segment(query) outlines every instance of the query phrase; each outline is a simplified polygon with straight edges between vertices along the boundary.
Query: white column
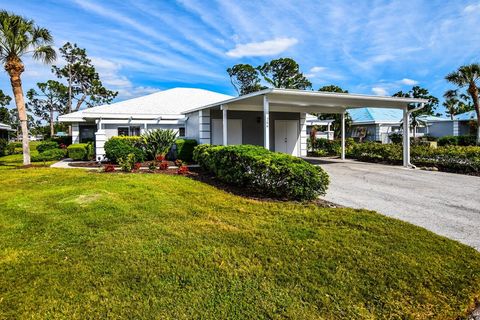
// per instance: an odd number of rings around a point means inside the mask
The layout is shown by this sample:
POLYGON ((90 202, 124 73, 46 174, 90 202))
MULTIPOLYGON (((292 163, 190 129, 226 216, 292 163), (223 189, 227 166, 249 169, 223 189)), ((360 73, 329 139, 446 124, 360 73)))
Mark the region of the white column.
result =
POLYGON ((263 104, 264 130, 264 146, 268 151, 270 148, 270 139, 269 135, 270 131, 269 126, 269 103, 267 95, 263 95, 263 104))
POLYGON ((403 111, 403 166, 405 167, 409 167, 410 163, 410 139, 409 120, 409 116, 407 107, 405 107, 403 111))
POLYGON ((222 105, 221 107, 222 113, 222 118, 223 136, 223 145, 226 146, 228 145, 228 127, 227 114, 227 110, 226 106, 222 105))
POLYGON ((100 118, 97 122, 97 131, 95 134, 95 140, 96 138, 95 145, 95 149, 96 161, 100 161, 104 160, 105 154, 104 146, 106 139, 106 134, 104 129, 103 128, 102 119, 100 118))
POLYGON ((345 110, 341 115, 341 159, 344 160, 345 160, 345 110))

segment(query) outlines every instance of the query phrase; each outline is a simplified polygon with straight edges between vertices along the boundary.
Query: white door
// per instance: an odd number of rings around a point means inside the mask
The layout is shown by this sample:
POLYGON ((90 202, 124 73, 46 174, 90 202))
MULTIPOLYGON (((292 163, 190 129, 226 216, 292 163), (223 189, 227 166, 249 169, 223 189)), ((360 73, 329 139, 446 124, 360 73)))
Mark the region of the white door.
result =
MULTIPOLYGON (((238 145, 242 144, 242 119, 227 119, 227 145, 238 145)), ((223 119, 212 119, 212 145, 223 145, 223 119)))
POLYGON ((297 149, 299 122, 296 120, 275 120, 275 151, 289 154, 293 155, 298 156, 298 147, 297 149))

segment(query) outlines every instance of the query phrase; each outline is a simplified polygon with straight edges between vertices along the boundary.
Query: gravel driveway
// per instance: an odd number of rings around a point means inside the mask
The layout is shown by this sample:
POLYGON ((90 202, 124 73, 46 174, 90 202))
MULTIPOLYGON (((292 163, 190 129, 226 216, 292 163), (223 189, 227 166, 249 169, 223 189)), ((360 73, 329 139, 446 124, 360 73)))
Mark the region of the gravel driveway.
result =
POLYGON ((358 162, 348 160, 344 162, 339 160, 319 161, 306 159, 319 164, 330 174, 331 183, 325 199, 338 204, 350 207, 375 210, 385 215, 403 220, 422 227, 439 234, 471 246, 480 251, 480 177, 429 171, 407 169, 400 167, 358 162))

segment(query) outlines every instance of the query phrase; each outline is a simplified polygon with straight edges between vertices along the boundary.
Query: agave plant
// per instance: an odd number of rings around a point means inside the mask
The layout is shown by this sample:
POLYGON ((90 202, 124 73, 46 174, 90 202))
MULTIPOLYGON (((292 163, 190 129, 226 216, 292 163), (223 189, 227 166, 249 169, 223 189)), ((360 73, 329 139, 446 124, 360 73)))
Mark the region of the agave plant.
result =
POLYGON ((160 155, 165 155, 168 153, 175 141, 177 134, 175 131, 168 129, 158 129, 149 131, 143 134, 141 139, 147 158, 151 160, 160 155))

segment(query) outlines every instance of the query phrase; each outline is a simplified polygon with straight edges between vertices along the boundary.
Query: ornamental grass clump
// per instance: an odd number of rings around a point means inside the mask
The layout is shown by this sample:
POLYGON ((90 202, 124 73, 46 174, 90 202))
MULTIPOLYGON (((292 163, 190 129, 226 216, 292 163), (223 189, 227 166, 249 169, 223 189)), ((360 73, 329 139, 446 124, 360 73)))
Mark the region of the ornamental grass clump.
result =
POLYGON ((151 160, 155 159, 158 155, 165 155, 169 152, 175 141, 177 134, 175 131, 168 129, 159 129, 157 130, 152 130, 145 133, 141 136, 141 141, 147 159, 151 160))
POLYGON ((194 149, 194 160, 204 169, 212 173, 221 180, 232 185, 251 188, 260 194, 276 198, 291 200, 312 200, 326 193, 329 182, 328 174, 319 167, 314 166, 299 158, 290 155, 269 151, 262 147, 249 145, 229 146, 221 146, 199 145, 194 149))

